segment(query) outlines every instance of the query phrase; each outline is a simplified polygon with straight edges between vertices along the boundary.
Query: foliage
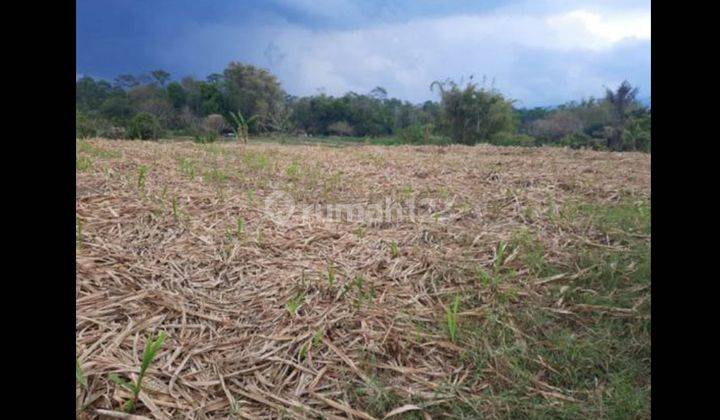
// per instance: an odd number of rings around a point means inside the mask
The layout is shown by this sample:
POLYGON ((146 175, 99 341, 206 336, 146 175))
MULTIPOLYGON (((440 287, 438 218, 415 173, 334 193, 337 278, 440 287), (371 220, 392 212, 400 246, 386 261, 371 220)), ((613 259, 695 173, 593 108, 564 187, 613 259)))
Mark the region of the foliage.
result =
POLYGON ((300 306, 304 303, 305 297, 304 293, 298 292, 293 298, 289 299, 286 305, 286 309, 291 316, 295 316, 300 306))
POLYGON ((218 139, 218 135, 213 131, 212 131, 202 134, 197 134, 193 137, 193 141, 196 143, 203 144, 213 143, 218 139))
POLYGON ((351 125, 345 121, 339 121, 333 123, 328 126, 328 133, 333 135, 346 136, 352 136, 354 131, 351 125))
POLYGON ((458 326, 457 317, 459 311, 460 297, 456 295, 451 305, 446 308, 445 318, 446 324, 447 329, 450 340, 454 343, 457 339, 458 326))
POLYGON ((223 116, 219 114, 209 114, 205 119, 204 123, 206 130, 215 134, 220 134, 224 132, 228 127, 228 126, 223 116))
POLYGON ((76 138, 80 139, 84 139, 93 137, 97 136, 97 125, 96 121, 92 119, 84 113, 76 110, 76 138))
POLYGON ((87 388, 87 382, 82 368, 80 364, 79 360, 76 359, 76 382, 78 382, 82 387, 87 388))
POLYGON ((636 150, 647 152, 651 152, 651 120, 650 113, 648 110, 647 113, 641 112, 642 115, 633 117, 627 122, 623 136, 624 140, 623 149, 636 150))
POLYGON ((265 132, 273 129, 279 114, 283 112, 283 105, 284 93, 277 78, 266 70, 254 66, 231 62, 224 71, 222 77, 218 76, 216 84, 220 85, 226 99, 227 109, 238 110, 239 114, 256 116, 256 123, 248 127, 252 132, 265 132))
POLYGON ((531 147, 535 145, 535 138, 525 134, 519 133, 505 132, 501 132, 496 134, 491 137, 489 142, 492 144, 502 146, 516 146, 531 147))
POLYGON ((569 110, 561 109, 541 119, 533 121, 528 128, 528 132, 539 139, 544 143, 554 143, 566 136, 583 130, 583 122, 581 118, 569 110))
POLYGON ((250 129, 250 124, 256 120, 257 116, 253 115, 253 116, 247 119, 244 118, 242 112, 238 110, 236 113, 230 112, 230 115, 234 124, 232 128, 237 141, 247 143, 250 129))
POLYGON ((606 101, 612 106, 613 114, 613 133, 608 139, 607 145, 610 150, 621 150, 623 146, 623 136, 629 112, 636 103, 635 99, 639 90, 631 86, 627 81, 623 81, 618 88, 614 91, 610 89, 606 88, 606 101))
POLYGON ((109 377, 114 383, 127 389, 132 392, 132 399, 128 400, 123 406, 124 410, 129 413, 134 411, 139 395, 142 389, 142 382, 146 372, 152 362, 155 358, 162 347, 166 336, 164 332, 162 332, 153 340, 147 339, 145 347, 143 352, 140 370, 139 374, 135 383, 120 377, 112 372, 109 377))
POLYGON ((468 82, 463 89, 455 82, 450 80, 443 82, 436 81, 431 84, 431 89, 438 88, 441 98, 441 121, 443 130, 455 141, 462 144, 472 145, 481 142, 487 142, 494 136, 501 132, 514 131, 516 124, 515 116, 512 106, 513 101, 505 99, 503 95, 493 89, 478 88, 476 83, 468 82))
POLYGON ((560 140, 559 144, 573 149, 580 149, 589 146, 593 138, 582 132, 574 132, 567 135, 560 140))
POLYGON ((137 113, 130 121, 127 134, 130 139, 140 139, 144 140, 157 139, 159 138, 162 130, 159 123, 155 117, 147 113, 137 113))
POLYGON ((607 89, 605 97, 573 101, 554 107, 513 108, 513 103, 494 88, 472 82, 435 81, 430 88, 439 92, 440 100, 415 104, 390 97, 387 90, 379 86, 366 93, 349 92, 337 97, 324 94, 296 98, 285 93, 276 77, 264 69, 240 63, 231 63, 220 73, 211 74, 204 80, 185 77, 178 81, 171 80, 169 73, 163 70, 137 75, 119 75, 113 82, 85 77, 76 81, 76 137, 81 138, 95 137, 156 139, 165 132, 178 136, 190 136, 201 142, 209 142, 215 139, 209 132, 221 134, 231 128, 238 140, 246 141, 250 135, 286 133, 307 136, 337 136, 341 140, 360 141, 386 145, 459 143, 470 145, 482 142, 510 146, 560 145, 577 148, 609 149, 650 151, 650 110, 642 107, 635 99, 638 90, 625 81, 615 90, 607 89))
POLYGON ((398 137, 403 143, 416 144, 429 143, 430 126, 425 126, 418 124, 414 124, 412 125, 398 130, 398 137))

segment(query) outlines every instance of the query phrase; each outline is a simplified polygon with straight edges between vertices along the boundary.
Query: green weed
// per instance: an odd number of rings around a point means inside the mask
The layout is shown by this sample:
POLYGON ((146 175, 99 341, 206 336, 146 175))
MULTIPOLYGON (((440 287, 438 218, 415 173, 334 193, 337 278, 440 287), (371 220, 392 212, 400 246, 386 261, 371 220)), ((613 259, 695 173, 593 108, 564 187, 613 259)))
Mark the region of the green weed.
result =
POLYGON ((172 199, 172 210, 174 219, 177 221, 179 218, 178 199, 176 195, 174 195, 172 199))
POLYGON ((297 161, 293 161, 291 165, 287 167, 286 172, 287 177, 291 180, 297 180, 299 176, 300 171, 300 167, 298 162, 297 161))
POLYGON ((203 179, 206 181, 204 182, 221 184, 226 182, 229 178, 229 176, 226 172, 219 168, 215 166, 211 170, 207 171, 203 174, 203 179))
POLYGON ((457 319, 457 315, 459 311, 460 297, 456 295, 452 303, 446 310, 445 319, 449 337, 451 342, 455 343, 457 339, 458 327, 457 319))
POLYGON ((82 246, 83 239, 83 223, 81 219, 77 217, 76 218, 76 243, 78 247, 82 246))
POLYGON ((242 238, 244 234, 245 226, 245 222, 243 218, 242 217, 238 217, 236 223, 236 234, 238 239, 242 239, 242 238))
POLYGON ((78 145, 77 152, 83 152, 102 159, 111 159, 121 157, 121 152, 113 150, 109 150, 99 147, 94 146, 87 142, 82 140, 78 141, 78 145))
POLYGON ((316 331, 314 335, 313 334, 312 343, 313 347, 317 347, 321 343, 324 336, 325 331, 321 328, 316 331))
POLYGON ((76 158, 76 167, 77 171, 83 172, 87 171, 92 168, 92 162, 89 158, 82 156, 80 156, 76 158))
POLYGON ((148 167, 144 165, 141 165, 138 169, 137 183, 137 187, 140 192, 144 193, 145 191, 147 172, 148 174, 148 167))
POLYGON ((335 269, 333 265, 332 264, 328 264, 327 271, 327 278, 329 286, 332 288, 335 286, 336 282, 335 269))
POLYGON ((295 316, 300 306, 304 303, 305 297, 304 293, 299 292, 296 296, 290 299, 286 304, 286 308, 288 312, 291 316, 295 316))
POLYGON ((120 377, 116 374, 112 373, 108 377, 119 386, 126 388, 132 392, 132 399, 128 400, 123 406, 124 411, 130 413, 135 409, 139 394, 142 389, 142 381, 148 368, 157 355, 163 345, 166 335, 163 331, 153 340, 148 339, 143 352, 140 371, 136 382, 134 383, 126 379, 120 377))
POLYGON ((179 165, 181 173, 188 177, 191 180, 195 178, 196 174, 196 166, 195 162, 189 159, 181 158, 179 161, 179 165))
POLYGON ((76 359, 76 380, 83 388, 87 388, 87 382, 81 365, 80 364, 79 360, 76 359))
POLYGON ((398 246, 397 242, 393 240, 393 241, 390 242, 390 249, 392 258, 397 258, 399 254, 398 246))
POLYGON ((298 354, 298 358, 301 362, 302 361, 307 357, 308 351, 308 346, 307 342, 303 344, 299 350, 298 354))

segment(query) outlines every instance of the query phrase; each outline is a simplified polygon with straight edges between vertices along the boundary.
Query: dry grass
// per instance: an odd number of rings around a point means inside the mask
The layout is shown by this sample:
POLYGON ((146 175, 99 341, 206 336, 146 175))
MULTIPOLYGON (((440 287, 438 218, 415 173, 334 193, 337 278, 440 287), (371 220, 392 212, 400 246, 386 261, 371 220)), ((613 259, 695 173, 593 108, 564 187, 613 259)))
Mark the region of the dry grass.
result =
POLYGON ((165 346, 147 373, 136 414, 156 418, 381 418, 389 413, 402 417, 505 417, 555 415, 610 417, 636 406, 619 402, 618 395, 640 395, 638 417, 649 417, 649 330, 635 331, 649 322, 649 288, 632 276, 640 261, 602 259, 649 244, 649 232, 631 231, 601 211, 650 199, 650 156, 569 150, 478 147, 330 147, 136 142, 94 140, 78 142, 77 215, 80 224, 77 257, 77 352, 88 386, 78 388, 78 406, 85 406, 81 416, 96 417, 104 410, 118 410, 129 395, 107 379, 111 372, 135 379, 146 336, 166 330, 165 346), (437 199, 437 208, 420 208, 416 220, 393 223, 360 223, 323 217, 304 222, 298 213, 280 226, 264 214, 264 197, 283 189, 300 204, 404 202, 424 198, 437 199), (551 360, 569 348, 565 336, 581 337, 590 331, 599 354, 594 361, 606 367, 585 378, 574 378, 588 365, 583 357, 551 360), (601 334, 616 328, 629 334, 640 350, 626 357, 641 373, 619 384, 614 356, 624 352, 601 334), (449 341, 445 315, 455 296, 461 296, 457 341, 449 341), (497 268, 496 250, 500 242, 509 244, 507 254, 497 268), (603 255, 587 265, 581 261, 603 255), (606 277, 603 268, 616 270, 606 277))

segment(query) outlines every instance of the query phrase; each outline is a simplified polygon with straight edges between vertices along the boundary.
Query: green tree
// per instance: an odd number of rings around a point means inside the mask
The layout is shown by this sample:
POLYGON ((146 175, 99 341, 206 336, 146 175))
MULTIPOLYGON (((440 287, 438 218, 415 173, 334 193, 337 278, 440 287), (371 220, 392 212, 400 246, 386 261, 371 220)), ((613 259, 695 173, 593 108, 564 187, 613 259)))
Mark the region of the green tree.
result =
POLYGON ((76 138, 81 139, 95 137, 97 134, 97 128, 95 124, 94 120, 81 111, 76 110, 76 138))
POLYGON ((226 101, 223 114, 229 116, 229 110, 238 110, 244 115, 251 115, 256 116, 255 122, 249 129, 254 132, 272 130, 279 114, 284 113, 284 100, 285 94, 277 78, 266 70, 253 66, 232 62, 224 70, 222 80, 217 83, 222 84, 226 101))
POLYGON ((139 85, 140 83, 136 77, 132 75, 128 74, 124 74, 116 77, 115 82, 115 86, 121 89, 126 90, 134 87, 139 85))
POLYGON ((78 110, 89 114, 96 113, 104 101, 111 97, 123 97, 125 94, 121 89, 115 88, 108 82, 103 80, 95 80, 91 77, 86 76, 76 81, 76 106, 78 110))
POLYGON ((151 75, 157 84, 159 84, 163 88, 165 84, 170 77, 170 73, 166 71, 162 70, 155 70, 151 72, 151 75))
POLYGON ((606 101, 612 106, 613 112, 613 128, 612 135, 607 140, 607 147, 611 150, 620 150, 623 142, 623 136, 629 112, 635 104, 635 99, 638 92, 638 88, 633 88, 628 81, 623 81, 618 88, 614 91, 606 87, 606 101))
POLYGON ((160 137, 162 129, 159 123, 155 117, 148 113, 137 113, 130 121, 127 133, 129 138, 146 140, 157 139, 160 137))
POLYGON ((641 109, 629 118, 626 124, 623 137, 624 140, 623 149, 630 150, 638 150, 646 152, 651 152, 651 115, 649 110, 641 109))
POLYGON ((437 86, 441 97, 441 121, 443 129, 455 142, 470 145, 485 141, 490 142, 500 133, 515 131, 516 121, 512 105, 513 101, 505 99, 503 95, 493 89, 478 88, 476 83, 470 82, 462 89, 454 82, 449 80, 444 82, 434 81, 430 87, 432 91, 437 86))
POLYGON ((104 101, 99 108, 100 114, 101 115, 116 124, 122 125, 131 117, 134 112, 131 102, 126 95, 120 95, 116 96, 111 96, 104 101))
POLYGON ((179 110, 183 108, 186 103, 187 95, 181 84, 176 82, 172 82, 166 87, 168 97, 174 109, 179 110))

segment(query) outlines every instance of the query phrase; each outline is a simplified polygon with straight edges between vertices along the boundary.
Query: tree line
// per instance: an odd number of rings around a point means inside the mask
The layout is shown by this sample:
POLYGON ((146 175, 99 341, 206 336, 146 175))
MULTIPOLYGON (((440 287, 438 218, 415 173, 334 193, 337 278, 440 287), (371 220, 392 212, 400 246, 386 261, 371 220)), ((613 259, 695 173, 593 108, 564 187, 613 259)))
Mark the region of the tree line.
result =
POLYGON ((457 83, 451 80, 433 82, 429 88, 439 95, 439 100, 416 104, 388 97, 386 89, 378 87, 367 93, 350 92, 338 97, 323 94, 301 97, 288 95, 275 76, 266 70, 250 65, 232 62, 220 73, 211 74, 201 81, 189 76, 173 82, 168 72, 159 69, 143 75, 119 75, 112 82, 85 76, 76 81, 76 136, 87 137, 154 139, 162 137, 190 136, 199 141, 213 141, 223 134, 243 132, 252 135, 279 133, 308 136, 394 137, 399 143, 422 144, 438 144, 457 143, 471 145, 479 143, 524 146, 558 145, 579 148, 650 151, 651 111, 636 99, 638 90, 625 81, 616 90, 606 88, 606 97, 575 101, 552 108, 517 108, 516 103, 495 89, 473 80, 457 83))

